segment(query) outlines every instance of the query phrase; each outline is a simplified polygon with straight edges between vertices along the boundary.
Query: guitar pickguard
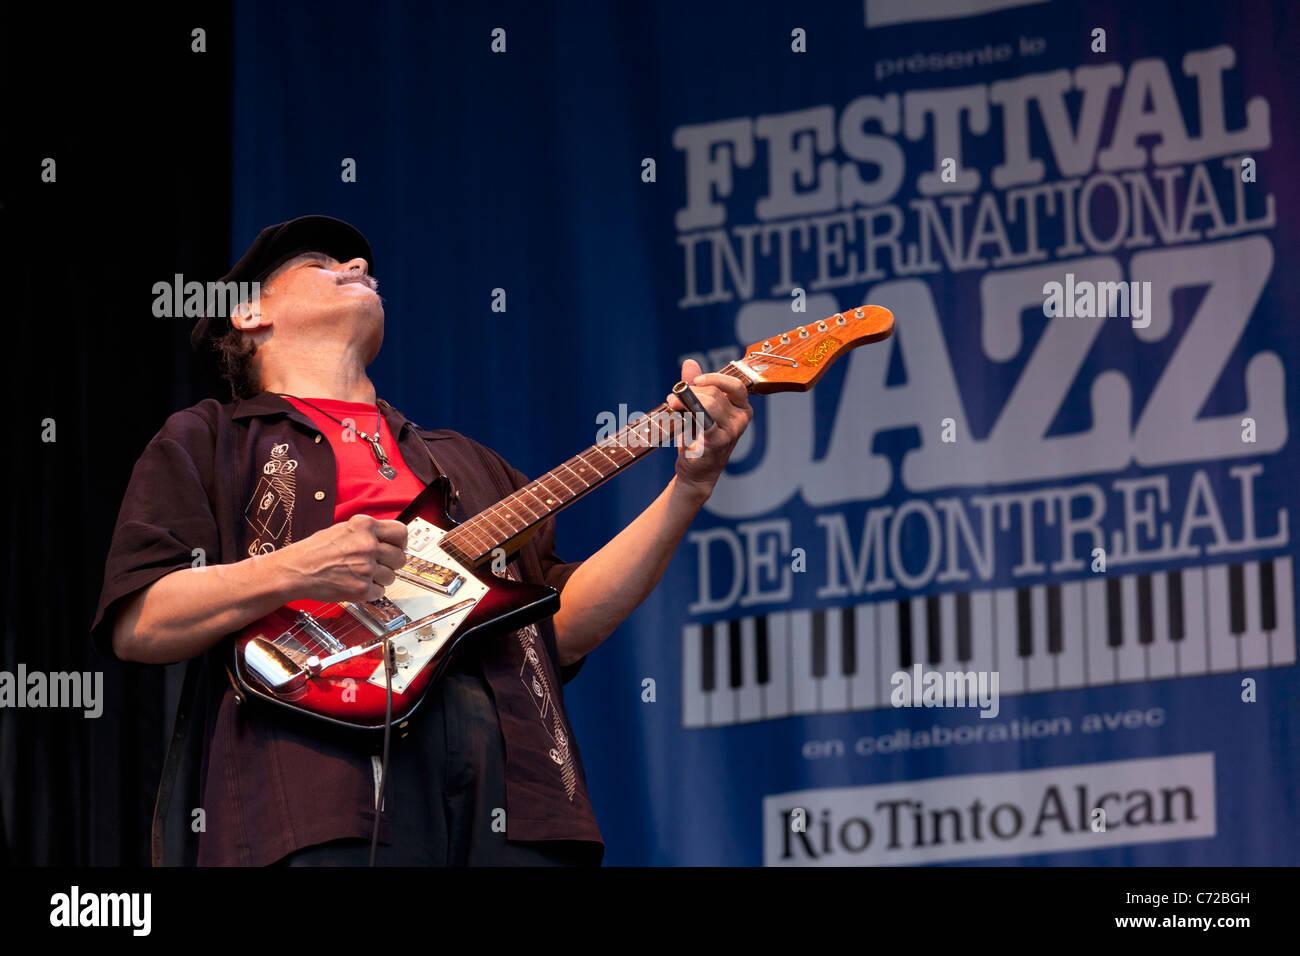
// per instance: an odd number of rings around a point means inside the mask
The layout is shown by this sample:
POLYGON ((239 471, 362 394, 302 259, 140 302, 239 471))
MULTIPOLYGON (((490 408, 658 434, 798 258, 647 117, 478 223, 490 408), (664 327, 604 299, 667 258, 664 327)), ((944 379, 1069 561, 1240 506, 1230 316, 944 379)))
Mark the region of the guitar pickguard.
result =
MULTIPOLYGON (((389 638, 398 662, 392 676, 393 692, 403 693, 453 635, 489 588, 441 548, 439 543, 445 531, 417 516, 408 524, 408 562, 385 592, 377 608, 362 603, 344 606, 376 634, 387 628, 395 635, 389 638)), ((381 661, 366 681, 382 688, 386 686, 385 670, 381 661)))

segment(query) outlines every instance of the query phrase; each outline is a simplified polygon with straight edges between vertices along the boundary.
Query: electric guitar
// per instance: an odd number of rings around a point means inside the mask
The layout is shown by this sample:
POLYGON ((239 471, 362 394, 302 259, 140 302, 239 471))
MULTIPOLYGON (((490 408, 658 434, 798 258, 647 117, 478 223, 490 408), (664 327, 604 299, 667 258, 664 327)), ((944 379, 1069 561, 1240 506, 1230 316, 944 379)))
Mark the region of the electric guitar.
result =
MULTIPOLYGON (((540 523, 645 456, 653 447, 674 446, 679 435, 690 438, 692 425, 709 427, 701 406, 685 417, 664 404, 459 525, 447 517, 449 483, 440 475, 397 518, 408 525, 407 561, 380 599, 364 602, 293 601, 238 632, 233 643, 233 672, 241 690, 248 695, 348 728, 380 730, 386 725, 391 685, 391 721, 398 725, 415 711, 461 641, 486 639, 527 626, 557 612, 560 597, 553 588, 496 577, 489 568, 495 556, 512 554, 527 541, 540 523)), ((893 332, 894 317, 885 307, 863 306, 749 345, 743 357, 718 371, 742 381, 751 393, 809 390, 838 358, 855 347, 885 339, 893 332)), ((691 409, 694 396, 680 384, 674 390, 691 409)))

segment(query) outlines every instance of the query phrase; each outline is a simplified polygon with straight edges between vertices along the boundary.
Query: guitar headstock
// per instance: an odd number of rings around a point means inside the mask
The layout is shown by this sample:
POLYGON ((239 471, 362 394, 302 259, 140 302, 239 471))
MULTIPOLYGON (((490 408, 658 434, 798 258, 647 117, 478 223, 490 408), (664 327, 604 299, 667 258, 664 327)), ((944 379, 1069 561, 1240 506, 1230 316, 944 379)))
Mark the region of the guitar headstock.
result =
POLYGON ((853 348, 887 338, 893 333, 894 315, 883 307, 867 305, 845 311, 751 344, 746 349, 740 365, 754 380, 750 391, 759 394, 786 391, 807 391, 818 381, 833 362, 853 348))

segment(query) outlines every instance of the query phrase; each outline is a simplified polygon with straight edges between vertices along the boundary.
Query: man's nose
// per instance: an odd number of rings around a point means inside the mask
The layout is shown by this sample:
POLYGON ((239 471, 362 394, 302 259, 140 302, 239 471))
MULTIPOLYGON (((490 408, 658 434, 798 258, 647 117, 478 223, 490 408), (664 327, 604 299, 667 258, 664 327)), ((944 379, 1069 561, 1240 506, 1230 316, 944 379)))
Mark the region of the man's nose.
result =
POLYGON ((368 274, 368 262, 363 258, 357 257, 342 264, 342 270, 346 272, 353 271, 359 271, 364 274, 368 274))

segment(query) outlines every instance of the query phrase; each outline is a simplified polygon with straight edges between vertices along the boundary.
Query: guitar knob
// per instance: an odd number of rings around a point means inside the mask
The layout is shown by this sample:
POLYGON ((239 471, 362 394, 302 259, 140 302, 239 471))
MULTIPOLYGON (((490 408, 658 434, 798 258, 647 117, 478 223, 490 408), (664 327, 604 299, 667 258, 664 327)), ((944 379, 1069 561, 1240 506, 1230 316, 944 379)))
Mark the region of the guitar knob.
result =
POLYGON ((396 644, 394 647, 394 657, 396 662, 399 666, 409 662, 410 658, 410 652, 408 647, 404 644, 396 644))
POLYGON ((855 318, 860 319, 865 318, 865 313, 863 309, 860 308, 855 311, 855 318))
POLYGON ((780 338, 780 344, 790 344, 791 341, 788 334, 782 334, 780 338))
POLYGON ((800 339, 805 339, 809 337, 809 333, 805 327, 799 327, 798 331, 800 339))
POLYGON ((847 320, 843 314, 837 314, 836 321, 838 325, 843 326, 847 324, 847 320))
POLYGON ((824 321, 818 323, 818 332, 827 332, 827 326, 824 321))

